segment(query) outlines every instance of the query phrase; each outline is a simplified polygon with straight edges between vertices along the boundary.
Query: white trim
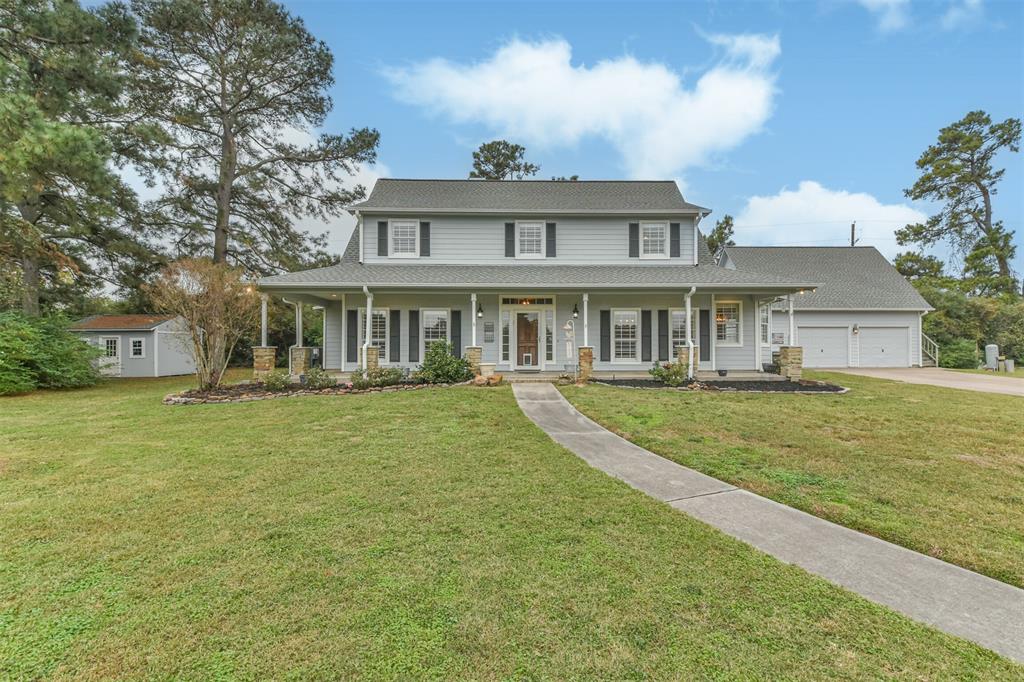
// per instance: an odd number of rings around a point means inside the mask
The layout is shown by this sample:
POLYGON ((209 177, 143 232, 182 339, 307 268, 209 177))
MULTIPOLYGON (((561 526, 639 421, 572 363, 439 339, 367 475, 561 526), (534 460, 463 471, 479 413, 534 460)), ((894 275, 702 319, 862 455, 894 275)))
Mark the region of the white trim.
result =
POLYGON ((716 296, 713 292, 710 297, 709 324, 710 327, 709 332, 710 358, 712 371, 717 371, 717 359, 716 355, 717 341, 717 334, 715 317, 716 303, 716 296))
POLYGON ((698 265, 699 261, 698 243, 699 241, 698 237, 699 225, 704 214, 698 213, 695 218, 692 226, 693 236, 693 265, 698 265))
POLYGON ((542 259, 546 257, 546 220, 517 220, 515 223, 515 258, 528 260, 537 259, 542 259), (536 254, 523 254, 521 251, 521 225, 525 223, 534 224, 540 224, 540 252, 536 254))
POLYGON ((168 332, 162 332, 158 329, 154 330, 153 342, 153 366, 154 370, 153 377, 160 377, 159 364, 159 349, 160 343, 159 334, 168 332))
POLYGON ((470 308, 471 322, 471 347, 477 347, 477 310, 478 306, 477 295, 476 293, 471 293, 470 298, 471 304, 470 308))
POLYGON ((661 260, 668 259, 670 253, 671 229, 670 227, 671 223, 667 221, 663 222, 655 220, 649 220, 639 222, 639 258, 642 260, 661 260), (657 225, 662 226, 664 230, 663 245, 663 250, 659 253, 644 254, 644 230, 645 226, 657 225))
POLYGON ((129 359, 146 359, 145 337, 129 337, 129 359), (141 354, 137 355, 134 352, 134 342, 139 340, 141 347, 141 354))
POLYGON ((543 371, 548 364, 557 365, 557 343, 554 343, 554 361, 550 363, 546 362, 545 329, 546 321, 543 314, 538 314, 538 337, 537 341, 539 361, 537 365, 516 365, 518 336, 516 326, 517 321, 516 316, 517 311, 537 311, 541 313, 547 310, 553 311, 555 318, 555 329, 552 330, 553 338, 557 331, 557 296, 550 294, 544 294, 533 292, 526 296, 502 292, 497 296, 498 306, 497 326, 498 344, 497 363, 513 370, 522 369, 531 370, 538 369, 543 371), (505 297, 514 298, 547 298, 552 300, 551 304, 535 304, 523 305, 502 303, 505 297), (503 359, 504 344, 502 324, 502 315, 505 310, 509 311, 509 330, 508 361, 503 359))
POLYGON ((582 297, 583 305, 583 325, 584 329, 583 340, 584 340, 583 347, 590 347, 589 342, 589 321, 588 317, 589 303, 589 293, 583 293, 582 297))
POLYGON ((341 297, 341 322, 340 326, 341 332, 341 348, 340 369, 343 373, 346 369, 347 355, 347 294, 343 293, 341 297))
POLYGON ((743 333, 743 299, 716 299, 712 311, 712 321, 716 345, 726 348, 740 348, 744 346, 743 333), (718 327, 717 316, 717 309, 719 305, 737 305, 737 324, 738 341, 734 342, 722 341, 717 338, 717 331, 718 327))
POLYGON ((400 219, 388 219, 388 258, 403 259, 414 259, 420 257, 420 234, 419 236, 420 223, 419 219, 409 218, 404 218, 400 219), (396 254, 393 246, 394 226, 394 222, 407 223, 413 223, 413 238, 415 249, 414 253, 408 253, 396 254))
POLYGON ((356 211, 357 221, 357 227, 359 235, 359 256, 358 260, 361 265, 364 261, 364 249, 365 245, 364 232, 364 222, 363 215, 358 211, 356 211))
POLYGON ((425 312, 444 312, 446 321, 446 341, 451 344, 452 330, 452 323, 451 308, 432 306, 419 308, 419 328, 418 332, 419 338, 419 356, 422 360, 425 356, 427 348, 425 336, 425 312))
POLYGON ((121 376, 123 370, 122 361, 122 355, 123 353, 120 335, 116 336, 111 336, 97 336, 98 344, 103 352, 103 354, 99 359, 100 372, 106 376, 121 376), (115 340, 116 354, 113 356, 107 356, 107 340, 115 340), (112 368, 117 370, 113 372, 103 372, 112 368))
POLYGON ((609 355, 611 363, 628 364, 643 364, 641 347, 642 339, 642 318, 641 309, 637 308, 611 308, 609 318, 610 324, 609 335, 610 351, 609 355), (635 358, 624 357, 620 358, 616 353, 615 322, 615 313, 622 313, 626 312, 635 314, 636 318, 635 331, 636 329, 635 342, 635 358))
MULTIPOLYGON (((367 348, 372 342, 372 325, 365 322, 367 306, 370 310, 372 315, 383 313, 385 322, 384 329, 384 347, 379 346, 378 361, 379 365, 389 364, 390 350, 390 308, 386 307, 372 306, 372 296, 368 305, 357 309, 357 338, 364 337, 363 349, 367 348)), ((365 359, 360 362, 365 371, 365 359)))

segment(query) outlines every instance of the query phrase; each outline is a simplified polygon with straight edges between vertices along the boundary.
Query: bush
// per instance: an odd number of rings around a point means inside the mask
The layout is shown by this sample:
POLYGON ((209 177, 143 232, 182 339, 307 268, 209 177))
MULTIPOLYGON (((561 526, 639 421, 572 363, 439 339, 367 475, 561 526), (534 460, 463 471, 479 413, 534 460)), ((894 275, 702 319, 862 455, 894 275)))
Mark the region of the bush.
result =
POLYGON ((270 372, 263 378, 262 382, 265 388, 270 391, 284 391, 289 389, 292 385, 291 377, 287 371, 281 370, 275 370, 270 372))
POLYGON ((674 363, 656 364, 648 371, 654 379, 671 387, 678 387, 686 384, 689 380, 687 376, 686 366, 681 363, 675 362, 674 363))
POLYGON ((353 373, 349 379, 353 389, 360 390, 365 390, 372 387, 382 387, 396 385, 403 382, 405 378, 405 372, 401 368, 395 367, 378 367, 368 371, 365 377, 360 373, 353 373))
POLYGON ((336 385, 336 380, 332 377, 323 369, 314 367, 307 370, 305 375, 306 381, 306 387, 315 390, 323 389, 332 387, 336 385))
POLYGON ((68 330, 68 321, 58 316, 29 318, 17 313, 2 313, 0 317, 0 395, 26 392, 39 388, 69 388, 93 385, 99 380, 99 373, 95 363, 101 352, 68 330))
POLYGON ((451 343, 439 341, 431 344, 426 351, 423 362, 416 373, 415 378, 425 383, 458 383, 466 381, 474 377, 467 359, 453 357, 451 343))
POLYGON ((972 369, 976 369, 979 365, 977 350, 975 342, 968 339, 959 339, 941 347, 939 355, 940 366, 947 368, 972 369))

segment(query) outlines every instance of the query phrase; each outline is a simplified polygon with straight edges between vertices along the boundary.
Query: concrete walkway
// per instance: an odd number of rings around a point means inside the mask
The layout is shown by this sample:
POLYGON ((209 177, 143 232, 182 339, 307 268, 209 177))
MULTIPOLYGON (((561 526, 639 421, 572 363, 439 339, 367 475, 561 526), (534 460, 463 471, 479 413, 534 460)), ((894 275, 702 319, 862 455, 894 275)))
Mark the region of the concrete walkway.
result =
POLYGON ((523 412, 552 438, 590 464, 656 498, 787 563, 794 564, 865 597, 950 634, 967 639, 1024 664, 1024 590, 795 510, 672 462, 624 440, 582 415, 551 384, 517 384, 512 388, 523 412))
POLYGON ((1018 378, 1005 374, 977 374, 966 372, 960 372, 939 368, 845 368, 824 370, 890 380, 983 392, 1024 396, 1024 379, 1018 378))

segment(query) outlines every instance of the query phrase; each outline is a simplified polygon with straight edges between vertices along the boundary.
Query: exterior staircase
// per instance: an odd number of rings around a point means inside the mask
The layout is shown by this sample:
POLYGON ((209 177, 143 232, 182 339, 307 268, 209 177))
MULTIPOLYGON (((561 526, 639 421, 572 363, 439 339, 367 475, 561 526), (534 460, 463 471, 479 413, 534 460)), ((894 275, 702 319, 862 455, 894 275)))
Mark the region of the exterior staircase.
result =
POLYGON ((922 333, 921 336, 921 367, 939 367, 939 346, 933 339, 922 333))

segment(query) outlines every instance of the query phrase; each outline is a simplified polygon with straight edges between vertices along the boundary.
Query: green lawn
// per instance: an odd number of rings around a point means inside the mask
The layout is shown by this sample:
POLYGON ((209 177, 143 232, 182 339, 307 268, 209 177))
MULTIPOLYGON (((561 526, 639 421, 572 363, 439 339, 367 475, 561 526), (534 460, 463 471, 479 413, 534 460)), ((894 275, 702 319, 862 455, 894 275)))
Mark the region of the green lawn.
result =
POLYGON ((954 370, 960 372, 980 374, 1009 378, 1024 378, 1024 367, 1019 366, 1015 366, 1013 373, 1001 372, 994 372, 983 369, 960 369, 954 370))
POLYGON ((1024 586, 1024 400, 1015 397, 899 383, 843 374, 816 374, 853 389, 846 395, 726 394, 628 390, 596 385, 564 389, 565 395, 584 413, 642 446, 685 465, 805 511, 1019 586, 1024 586))
MULTIPOLYGON (((509 389, 460 388, 359 396, 299 398, 241 404, 165 407, 158 400, 181 380, 128 380, 78 392, 44 393, 0 400, 0 678, 306 679, 311 678, 639 678, 1003 678, 1024 676, 1022 669, 976 646, 927 628, 746 547, 593 469, 551 442, 519 412, 509 389)), ((586 389, 576 397, 603 396, 633 404, 640 396, 586 389)))

